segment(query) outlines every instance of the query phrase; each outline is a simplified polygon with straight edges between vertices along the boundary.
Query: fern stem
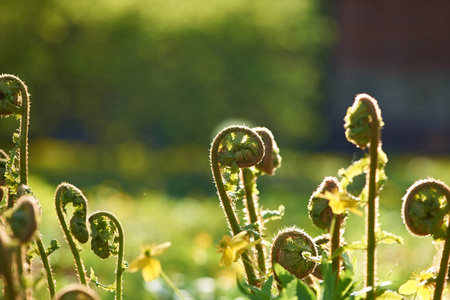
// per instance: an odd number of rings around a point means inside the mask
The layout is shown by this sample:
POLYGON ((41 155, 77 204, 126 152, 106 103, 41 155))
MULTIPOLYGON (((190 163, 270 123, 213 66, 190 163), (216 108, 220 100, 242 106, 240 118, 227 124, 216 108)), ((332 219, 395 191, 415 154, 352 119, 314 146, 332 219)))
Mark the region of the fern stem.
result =
POLYGON ((445 241, 444 248, 442 254, 438 276, 436 280, 436 285, 433 300, 440 300, 442 297, 443 292, 447 275, 449 262, 450 250, 450 225, 447 231, 447 237, 445 241))
POLYGON ((43 265, 46 274, 48 287, 50 295, 50 298, 53 299, 55 295, 56 291, 55 281, 54 280, 52 271, 48 256, 45 249, 41 238, 39 233, 37 233, 36 236, 35 240, 38 247, 39 252, 43 265))
MULTIPOLYGON (((230 200, 225 189, 220 169, 219 160, 219 147, 224 137, 231 133, 239 131, 254 137, 259 143, 261 148, 264 149, 262 141, 258 135, 249 128, 242 126, 230 126, 218 133, 213 142, 211 147, 210 156, 212 171, 214 179, 220 200, 231 229, 233 234, 236 235, 242 231, 237 217, 235 213, 230 200)), ((248 283, 255 286, 257 282, 254 267, 247 261, 250 261, 248 251, 245 251, 241 256, 247 276, 248 283)), ((261 157, 255 164, 260 161, 264 153, 262 153, 261 157)))
POLYGON ((360 101, 365 103, 371 117, 370 134, 370 145, 369 149, 370 161, 370 168, 368 176, 368 191, 367 222, 367 254, 366 287, 372 288, 367 293, 367 299, 370 300, 376 298, 375 289, 376 267, 376 234, 378 202, 377 201, 377 174, 378 152, 380 140, 380 117, 376 106, 375 100, 367 95, 363 94, 358 96, 360 101))
POLYGON ((336 250, 338 250, 340 246, 340 241, 341 229, 343 218, 341 214, 339 215, 335 215, 334 213, 332 222, 330 227, 331 239, 331 246, 332 266, 333 270, 336 274, 336 284, 340 275, 341 256, 340 255, 336 255, 336 250))
MULTIPOLYGON (((255 199, 255 195, 253 193, 253 189, 256 184, 256 177, 253 171, 248 168, 245 168, 242 170, 243 174, 243 178, 244 188, 246 196, 246 204, 250 223, 254 224, 258 224, 257 205, 257 199, 255 199)), ((264 276, 266 272, 266 262, 265 264, 266 259, 264 249, 262 244, 258 243, 255 247, 257 252, 258 258, 257 256, 258 266, 259 270, 262 276, 264 276)), ((259 233, 261 234, 261 229, 259 229, 259 233)))

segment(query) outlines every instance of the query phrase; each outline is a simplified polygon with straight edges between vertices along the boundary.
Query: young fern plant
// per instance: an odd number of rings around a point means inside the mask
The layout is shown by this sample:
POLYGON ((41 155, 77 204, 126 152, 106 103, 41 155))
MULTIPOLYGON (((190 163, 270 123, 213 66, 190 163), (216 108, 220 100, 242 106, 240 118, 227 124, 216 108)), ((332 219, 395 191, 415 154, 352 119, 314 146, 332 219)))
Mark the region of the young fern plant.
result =
MULTIPOLYGON (((259 204, 259 192, 257 189, 257 180, 259 176, 266 175, 274 175, 276 169, 280 167, 281 163, 281 157, 279 153, 279 149, 276 143, 272 133, 269 129, 262 127, 252 128, 262 139, 265 149, 264 157, 262 159, 258 164, 253 167, 242 169, 242 175, 241 179, 245 194, 244 200, 247 216, 248 228, 251 224, 255 227, 254 229, 259 237, 264 236, 265 223, 271 219, 280 218, 283 212, 282 208, 278 211, 263 211, 259 204)), ((266 264, 266 250, 262 243, 255 244, 259 275, 260 273, 260 277, 265 277, 267 271, 266 264)))
MULTIPOLYGON (((291 227, 280 231, 275 238, 272 245, 271 254, 272 269, 277 264, 281 265, 286 270, 297 278, 302 279, 313 273, 313 272, 317 265, 318 255, 317 247, 312 238, 304 231, 295 227, 291 227)), ((280 288, 281 279, 275 270, 274 277, 280 288)))
MULTIPOLYGON (((430 275, 422 285, 429 290, 434 290, 433 300, 438 300, 442 299, 447 277, 450 254, 450 222, 449 209, 450 189, 448 185, 438 180, 432 179, 416 181, 407 191, 403 198, 402 215, 405 226, 412 235, 421 237, 426 236, 431 236, 438 243, 444 243, 441 255, 441 260, 438 272, 428 272, 430 275)), ((404 286, 400 288, 400 292, 406 293, 408 289, 404 286)), ((418 289, 412 292, 418 293, 418 289)))
POLYGON ((262 281, 267 280, 267 249, 261 242, 265 234, 265 225, 268 221, 279 218, 283 215, 283 207, 273 211, 263 210, 258 201, 257 178, 263 175, 273 175, 275 171, 281 164, 281 157, 273 135, 267 128, 259 127, 251 129, 245 126, 230 126, 220 131, 212 143, 210 155, 212 171, 221 203, 223 209, 233 236, 232 238, 225 236, 217 247, 219 252, 223 253, 221 265, 229 266, 240 257, 243 263, 246 272, 248 283, 252 286, 260 286, 262 281), (236 205, 239 200, 243 200, 246 214, 242 223, 238 216, 236 205), (260 276, 256 276, 255 268, 260 276), (250 251, 253 246, 256 251, 250 251))
POLYGON ((381 147, 381 129, 384 124, 381 117, 381 112, 375 99, 366 94, 359 94, 356 97, 353 105, 349 108, 345 117, 345 132, 347 139, 361 149, 369 148, 369 169, 367 170, 366 185, 367 192, 366 229, 367 244, 366 267, 366 287, 368 288, 367 299, 375 299, 376 259, 376 233, 378 225, 378 194, 381 187, 380 182, 381 174, 380 169, 384 168, 385 162, 381 161, 381 168, 379 157, 382 152, 381 147))
POLYGON ((127 268, 124 262, 124 232, 123 227, 117 217, 111 213, 106 211, 95 212, 89 216, 90 231, 88 230, 87 221, 87 211, 88 201, 81 191, 73 185, 67 183, 63 183, 58 186, 55 196, 55 205, 59 221, 74 258, 76 268, 78 273, 80 284, 87 286, 86 272, 85 267, 79 252, 77 242, 84 244, 89 241, 89 235, 91 238, 91 249, 96 255, 102 259, 108 258, 112 255, 117 256, 116 275, 115 283, 107 286, 99 283, 97 277, 91 267, 90 280, 100 287, 108 291, 114 291, 117 300, 122 299, 123 272, 127 268), (71 202, 74 208, 71 220, 68 228, 65 218, 66 212, 66 206, 71 202))
MULTIPOLYGON (((14 147, 8 156, 4 150, 0 150, 0 203, 4 198, 8 209, 13 209, 15 201, 25 194, 31 195, 39 207, 37 200, 34 196, 32 191, 28 187, 28 131, 29 123, 30 101, 28 89, 24 82, 16 76, 3 73, 0 77, 0 116, 5 117, 13 116, 20 120, 20 124, 17 131, 13 136, 14 147)), ((36 252, 40 255, 46 274, 50 297, 55 296, 55 284, 48 256, 51 251, 46 250, 41 239, 41 235, 36 228, 35 233, 31 238, 38 248, 36 252)), ((16 264, 21 272, 21 265, 29 265, 31 258, 25 256, 19 253, 16 264)), ((20 252, 26 253, 32 250, 29 243, 20 243, 21 247, 20 252)), ((26 289, 24 297, 29 298, 31 293, 28 287, 22 286, 21 290, 26 289)), ((30 276, 31 268, 23 271, 30 276)), ((10 286, 7 290, 15 290, 15 286, 10 286)), ((15 284, 14 281, 8 282, 10 284, 15 284)), ((3 253, 7 255, 8 251, 3 253)))
POLYGON ((87 242, 89 238, 89 234, 86 222, 87 216, 87 200, 81 191, 74 186, 68 183, 62 183, 56 188, 55 199, 55 206, 57 214, 61 227, 71 251, 74 259, 80 283, 87 286, 85 268, 79 253, 78 247, 74 239, 75 238, 78 242, 83 244, 87 242), (66 207, 67 203, 72 203, 74 210, 72 218, 70 220, 70 228, 67 224, 65 215, 67 214, 66 207))
POLYGON ((12 276, 5 281, 12 283, 12 286, 8 287, 9 291, 5 293, 25 299, 30 299, 32 294, 28 282, 31 276, 30 267, 30 262, 26 256, 29 246, 36 232, 38 226, 39 212, 37 205, 37 201, 31 196, 25 195, 18 198, 15 206, 5 211, 4 215, 7 226, 5 226, 10 235, 12 242, 7 246, 8 250, 5 254, 11 257, 6 259, 11 263, 7 263, 13 270, 9 273, 5 273, 5 276, 12 276))
POLYGON ((8 185, 11 198, 8 202, 9 207, 13 206, 14 197, 19 185, 28 185, 28 134, 29 120, 30 102, 28 89, 24 82, 16 76, 3 73, 0 77, 0 116, 5 117, 13 116, 20 119, 20 126, 18 132, 14 134, 13 139, 15 146, 10 153, 10 157, 6 162, 4 176, 8 185))
POLYGON ((333 272, 336 272, 336 282, 340 276, 341 262, 341 255, 337 252, 341 246, 341 237, 343 234, 344 228, 343 224, 345 220, 347 212, 345 211, 336 211, 337 207, 333 210, 330 204, 331 195, 337 194, 343 195, 340 192, 339 183, 336 177, 326 177, 316 190, 312 195, 309 201, 308 208, 310 218, 315 226, 320 229, 328 232, 329 236, 331 236, 331 243, 330 252, 332 259, 333 272))
MULTIPOLYGON (((220 131, 214 139, 210 151, 210 160, 213 176, 221 203, 223 209, 233 235, 235 236, 243 231, 236 213, 235 201, 230 198, 235 195, 239 179, 240 168, 245 168, 253 166, 259 163, 262 159, 264 155, 264 145, 262 140, 258 134, 249 128, 244 126, 231 126, 220 131)), ((248 251, 244 250, 241 256, 249 284, 254 285, 258 284, 255 270, 248 251)))
MULTIPOLYGON (((80 282, 83 287, 70 287, 57 292, 49 257, 60 246, 56 240, 52 241, 50 247, 45 248, 38 230, 41 211, 39 203, 33 192, 28 186, 28 132, 30 104, 28 90, 25 84, 16 75, 0 75, 0 116, 4 117, 13 116, 20 120, 20 127, 13 137, 14 147, 8 154, 0 148, 0 275, 4 282, 4 296, 6 300, 31 299, 33 295, 32 286, 35 282, 30 265, 34 255, 40 255, 46 275, 50 299, 68 299, 67 297, 83 297, 83 299, 98 299, 98 295, 87 286, 84 264, 80 257, 77 242, 86 243, 89 239, 89 233, 86 222, 87 216, 87 200, 81 191, 73 185, 66 183, 59 185, 55 194, 55 205, 58 218, 73 255, 80 282), (67 212, 66 207, 71 202, 73 206, 73 215, 68 226, 65 219, 67 212)), ((116 299, 122 299, 122 276, 125 265, 123 261, 124 240, 122 227, 116 217, 107 212, 100 212, 92 215, 93 242, 92 248, 97 255, 100 251, 104 259, 103 249, 100 245, 107 245, 111 252, 118 255, 118 262, 116 286, 116 299), (106 230, 99 218, 110 218, 113 224, 106 222, 111 230, 106 230), (114 247, 107 244, 112 239, 114 247), (117 252, 112 251, 117 248, 117 252)))
MULTIPOLYGON (((125 271, 127 267, 124 263, 124 231, 121 223, 116 216, 109 212, 105 211, 100 211, 94 213, 89 216, 89 220, 91 231, 91 248, 94 253, 102 259, 106 259, 111 255, 117 255, 116 276, 114 290, 116 295, 115 299, 118 300, 122 299, 123 272, 125 271)), ((91 280, 95 282, 99 286, 103 286, 98 281, 93 280, 94 274, 91 268, 91 280)))

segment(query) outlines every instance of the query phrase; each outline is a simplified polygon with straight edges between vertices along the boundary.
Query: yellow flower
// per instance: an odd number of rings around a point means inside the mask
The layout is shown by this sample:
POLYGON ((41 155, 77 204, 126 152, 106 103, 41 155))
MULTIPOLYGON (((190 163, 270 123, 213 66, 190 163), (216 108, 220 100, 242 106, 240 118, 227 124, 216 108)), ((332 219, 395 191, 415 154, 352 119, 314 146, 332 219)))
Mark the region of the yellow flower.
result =
POLYGON ((415 273, 413 278, 405 283, 399 287, 399 293, 406 295, 415 294, 420 298, 417 299, 427 300, 431 300, 434 288, 431 283, 430 279, 434 278, 434 273, 428 272, 422 272, 419 274, 415 273))
POLYGON ((360 216, 362 213, 358 208, 358 201, 341 192, 337 189, 334 189, 332 192, 326 191, 320 196, 328 200, 329 200, 329 204, 334 214, 338 215, 344 213, 348 209, 353 213, 360 216))
POLYGON ((142 269, 142 274, 145 281, 151 281, 159 277, 162 269, 160 261, 154 257, 163 253, 171 246, 171 242, 166 242, 158 245, 154 244, 141 247, 141 254, 135 259, 130 263, 128 271, 131 272, 135 272, 142 269))
POLYGON ((218 253, 223 253, 220 263, 220 266, 230 267, 232 263, 237 261, 242 253, 243 253, 249 248, 259 243, 261 239, 255 240, 257 241, 250 242, 250 237, 245 230, 232 237, 228 236, 229 235, 224 235, 222 239, 216 247, 218 253))

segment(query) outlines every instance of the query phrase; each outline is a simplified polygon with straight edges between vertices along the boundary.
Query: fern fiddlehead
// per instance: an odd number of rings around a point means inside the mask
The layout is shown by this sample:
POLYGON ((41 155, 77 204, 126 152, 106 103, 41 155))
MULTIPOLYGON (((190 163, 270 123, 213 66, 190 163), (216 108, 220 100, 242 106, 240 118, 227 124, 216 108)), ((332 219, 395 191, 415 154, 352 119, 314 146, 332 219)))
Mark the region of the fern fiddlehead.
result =
POLYGON ((93 213, 89 217, 89 221, 91 229, 91 248, 94 253, 101 258, 104 259, 108 258, 110 254, 117 255, 116 278, 116 286, 115 290, 116 294, 116 299, 118 300, 122 299, 122 280, 124 268, 123 264, 124 260, 124 233, 122 225, 116 216, 106 211, 101 211, 93 213))
POLYGON ((444 240, 444 247, 442 251, 439 272, 437 276, 433 300, 441 300, 447 276, 450 253, 450 236, 449 209, 450 189, 448 185, 438 180, 432 179, 416 181, 407 191, 403 198, 402 215, 405 225, 409 232, 416 236, 427 236, 431 235, 435 240, 444 240))
POLYGON ((16 188, 20 185, 28 185, 28 135, 29 119, 30 103, 28 89, 24 82, 16 76, 7 74, 2 74, 0 77, 0 115, 6 117, 13 115, 20 117, 20 127, 19 134, 14 136, 13 140, 17 144, 11 155, 10 162, 7 166, 7 173, 11 173, 9 175, 14 177, 17 168, 16 164, 17 154, 19 159, 18 168, 19 181, 14 183, 14 187, 16 188), (18 147, 20 153, 15 153, 18 147))
MULTIPOLYGON (((222 207, 226 216, 233 235, 239 234, 242 230, 235 212, 234 204, 227 193, 232 192, 239 180, 239 169, 253 166, 259 163, 264 157, 264 147, 263 142, 258 134, 249 128, 244 126, 230 126, 219 132, 213 141, 210 152, 210 161, 213 175, 222 207), (224 183, 224 176, 226 181, 224 183)), ((242 259, 247 274, 247 278, 250 284, 255 285, 257 284, 256 276, 247 251, 242 254, 242 259)))
POLYGON ((62 183, 56 188, 55 199, 55 207, 60 224, 70 248, 75 261, 76 268, 79 276, 80 283, 85 285, 87 284, 86 280, 85 269, 73 237, 81 243, 85 243, 88 241, 89 235, 86 223, 87 215, 87 200, 81 191, 74 186, 68 183, 62 183), (66 211, 65 207, 68 203, 72 203, 74 207, 74 212, 70 222, 70 227, 68 227, 65 219, 66 211))
POLYGON ((366 287, 370 288, 367 294, 367 299, 373 299, 376 297, 375 292, 376 264, 376 239, 377 215, 378 203, 377 199, 378 189, 378 178, 377 174, 378 168, 378 158, 381 146, 381 129, 384 124, 381 117, 381 113, 376 100, 367 94, 359 94, 356 97, 353 105, 349 108, 345 117, 345 132, 347 139, 358 147, 362 149, 369 147, 370 164, 366 182, 368 190, 368 197, 366 223, 367 237, 366 277, 366 287))
MULTIPOLYGON (((301 280, 313 272, 317 264, 315 260, 311 259, 311 257, 317 257, 318 253, 314 242, 310 236, 302 230, 293 227, 291 228, 287 228, 279 232, 277 236, 276 236, 272 245, 271 258, 272 266, 277 263, 284 267, 288 271, 301 280)), ((277 274, 274 271, 274 278, 279 281, 277 274)))

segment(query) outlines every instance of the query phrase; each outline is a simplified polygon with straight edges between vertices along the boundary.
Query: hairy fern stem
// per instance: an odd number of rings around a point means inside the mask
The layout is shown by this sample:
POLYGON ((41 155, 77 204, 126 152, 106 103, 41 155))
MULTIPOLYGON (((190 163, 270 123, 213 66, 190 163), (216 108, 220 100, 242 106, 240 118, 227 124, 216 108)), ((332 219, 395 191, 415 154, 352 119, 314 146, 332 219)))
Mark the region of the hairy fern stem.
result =
MULTIPOLYGON (((221 152, 220 146, 222 141, 227 135, 235 133, 244 133, 257 143, 257 149, 249 149, 252 155, 256 153, 255 157, 247 155, 241 149, 235 152, 238 154, 230 157, 234 158, 230 162, 230 164, 239 167, 248 167, 256 164, 263 158, 264 152, 264 146, 260 137, 253 131, 249 128, 242 126, 230 126, 218 133, 212 144, 210 154, 210 159, 212 171, 219 197, 221 201, 222 207, 229 223, 233 235, 236 235, 242 231, 241 227, 233 207, 232 202, 228 195, 224 185, 220 168, 220 156, 224 151, 221 152)), ((246 251, 241 255, 249 284, 253 285, 257 285, 257 280, 254 269, 251 263, 249 263, 250 259, 248 251, 246 251)), ((231 151, 230 149, 225 151, 231 151)))

